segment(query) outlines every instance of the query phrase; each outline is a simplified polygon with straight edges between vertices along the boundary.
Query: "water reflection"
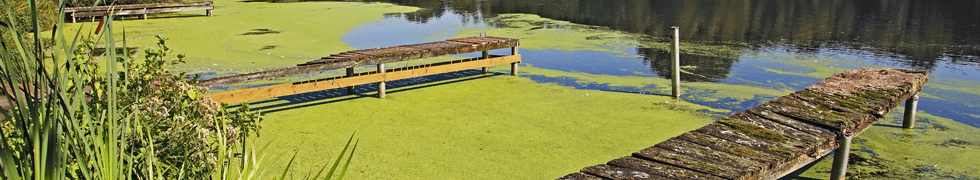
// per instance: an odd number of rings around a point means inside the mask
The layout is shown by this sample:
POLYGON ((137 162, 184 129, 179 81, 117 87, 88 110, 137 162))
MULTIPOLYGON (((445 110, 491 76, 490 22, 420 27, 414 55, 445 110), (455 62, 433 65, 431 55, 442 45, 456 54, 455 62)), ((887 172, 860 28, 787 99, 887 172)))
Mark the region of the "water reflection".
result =
MULTIPOLYGON (((777 44, 789 44, 801 52, 816 51, 823 48, 839 46, 857 49, 871 49, 904 55, 904 60, 891 62, 904 67, 934 70, 939 61, 963 62, 976 68, 980 60, 976 54, 980 54, 980 20, 979 1, 962 0, 946 1, 907 0, 901 1, 851 1, 843 0, 821 1, 812 0, 802 1, 758 0, 728 1, 700 0, 669 0, 663 1, 629 0, 625 1, 579 0, 528 1, 520 0, 463 0, 441 1, 417 0, 365 0, 372 2, 386 2, 421 7, 427 10, 406 14, 405 20, 422 23, 449 13, 465 16, 464 20, 475 21, 494 17, 498 14, 517 13, 535 14, 546 18, 569 21, 573 23, 603 26, 626 32, 639 33, 655 37, 670 37, 665 27, 680 25, 684 41, 709 44, 740 46, 747 48, 777 44)), ((702 67, 711 66, 701 71, 705 77, 692 78, 688 81, 715 81, 724 77, 735 58, 688 57, 702 67)), ((647 61, 661 61, 664 53, 657 49, 640 49, 647 61)), ((653 66, 654 71, 661 72, 662 67, 653 66)))

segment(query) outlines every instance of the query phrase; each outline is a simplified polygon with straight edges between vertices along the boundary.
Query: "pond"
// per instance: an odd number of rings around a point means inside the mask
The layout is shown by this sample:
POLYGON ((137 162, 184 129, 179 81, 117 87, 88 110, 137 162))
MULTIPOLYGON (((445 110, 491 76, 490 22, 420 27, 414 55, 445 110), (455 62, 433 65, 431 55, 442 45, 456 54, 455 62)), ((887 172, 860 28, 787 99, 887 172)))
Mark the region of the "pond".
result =
MULTIPOLYGON (((217 0, 213 18, 190 13, 160 15, 147 20, 125 20, 120 23, 128 31, 130 44, 148 48, 152 34, 163 34, 175 50, 188 54, 188 63, 177 70, 215 76, 290 66, 345 51, 435 41, 481 34, 521 39, 521 74, 517 77, 506 76, 507 67, 494 67, 490 76, 472 70, 389 83, 390 93, 386 99, 370 98, 373 85, 357 86, 362 96, 346 96, 339 90, 302 94, 251 103, 269 114, 256 144, 274 142, 275 151, 300 150, 302 159, 322 165, 355 130, 362 141, 349 175, 354 179, 420 179, 432 177, 490 179, 553 179, 585 167, 606 162, 707 124, 713 120, 755 106, 820 81, 834 73, 862 67, 893 67, 931 70, 930 81, 922 91, 917 129, 901 130, 901 106, 855 140, 850 176, 870 178, 980 179, 980 166, 971 160, 980 157, 980 22, 980 1, 789 1, 767 0, 723 1, 695 0, 636 1, 570 0, 538 1, 506 0, 319 2, 217 0), (680 26, 683 101, 669 100, 669 27, 680 26)), ((795 172, 790 178, 829 178, 830 157, 795 172)), ((314 75, 219 88, 219 90, 286 82, 297 79, 336 75, 341 72, 332 71, 314 75)), ((440 59, 391 63, 391 68, 480 55, 466 54, 440 59)), ((273 169, 282 169, 285 163, 272 164, 273 169)), ((300 169, 312 167, 305 160, 300 169)), ((509 53, 501 49, 490 54, 509 53)))

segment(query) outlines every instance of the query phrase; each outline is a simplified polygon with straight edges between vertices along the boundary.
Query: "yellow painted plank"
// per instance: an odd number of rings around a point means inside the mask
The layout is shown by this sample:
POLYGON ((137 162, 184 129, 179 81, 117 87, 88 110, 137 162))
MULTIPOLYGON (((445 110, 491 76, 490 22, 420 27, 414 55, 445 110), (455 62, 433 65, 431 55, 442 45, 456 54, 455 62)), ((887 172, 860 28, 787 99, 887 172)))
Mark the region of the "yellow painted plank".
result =
POLYGON ((436 65, 427 67, 393 70, 389 70, 382 74, 376 73, 372 73, 350 77, 340 77, 329 79, 300 83, 291 83, 237 90, 208 94, 204 96, 221 103, 225 103, 230 104, 271 98, 290 95, 324 90, 385 81, 391 81, 424 76, 445 73, 490 66, 521 62, 521 55, 512 55, 478 60, 436 65))

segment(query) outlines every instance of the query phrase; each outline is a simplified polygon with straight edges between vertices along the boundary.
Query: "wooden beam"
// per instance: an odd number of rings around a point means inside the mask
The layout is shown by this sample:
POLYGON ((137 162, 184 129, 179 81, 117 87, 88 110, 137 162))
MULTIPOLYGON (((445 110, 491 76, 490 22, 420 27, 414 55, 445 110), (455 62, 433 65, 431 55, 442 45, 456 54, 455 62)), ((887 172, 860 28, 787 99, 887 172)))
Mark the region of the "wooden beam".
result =
MULTIPOLYGON (((156 8, 138 9, 121 9, 113 11, 113 15, 138 15, 159 13, 176 12, 184 11, 205 10, 210 10, 214 8, 212 5, 208 5, 204 6, 195 6, 173 7, 156 8)), ((103 16, 108 15, 108 11, 82 11, 80 12, 74 12, 74 17, 84 17, 103 16)))
POLYGON ((84 7, 71 7, 65 8, 65 13, 78 12, 101 11, 107 11, 111 8, 116 10, 133 9, 154 8, 173 7, 196 6, 210 6, 214 3, 211 1, 202 1, 198 2, 186 2, 164 3, 136 4, 128 5, 99 6, 91 7, 86 6, 84 7))
MULTIPOLYGON (((302 64, 299 66, 259 72, 212 78, 199 81, 196 85, 198 86, 211 87, 227 85, 252 81, 271 79, 338 69, 403 61, 466 53, 505 48, 518 46, 518 39, 506 39, 494 43, 472 44, 466 44, 443 48, 438 47, 427 49, 421 49, 417 51, 412 51, 399 54, 373 57, 363 56, 352 59, 341 61, 332 61, 328 62, 320 61, 314 61, 310 63, 302 64)), ((431 43, 424 43, 418 45, 433 44, 431 43)), ((450 41, 440 41, 444 43, 450 41)))
POLYGON ((204 95, 209 98, 218 102, 230 104, 271 98, 290 95, 324 90, 373 83, 411 78, 478 68, 489 66, 522 62, 520 54, 511 56, 493 57, 485 59, 478 59, 454 61, 387 70, 383 73, 374 72, 355 75, 331 78, 295 83, 291 83, 238 90, 228 91, 204 95))

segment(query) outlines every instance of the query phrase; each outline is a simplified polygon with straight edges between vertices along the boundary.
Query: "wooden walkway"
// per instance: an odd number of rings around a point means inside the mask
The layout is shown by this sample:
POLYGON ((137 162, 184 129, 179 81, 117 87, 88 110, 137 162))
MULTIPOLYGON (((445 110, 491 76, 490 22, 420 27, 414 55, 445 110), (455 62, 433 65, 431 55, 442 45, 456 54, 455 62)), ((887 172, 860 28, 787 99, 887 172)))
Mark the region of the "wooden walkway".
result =
POLYGON ((148 14, 188 11, 199 10, 206 10, 206 15, 211 17, 214 7, 212 1, 203 1, 199 2, 187 2, 165 3, 138 4, 126 5, 101 6, 87 7, 71 7, 65 8, 66 17, 70 17, 74 24, 79 17, 89 17, 106 16, 111 12, 115 15, 142 15, 142 19, 147 19, 148 14))
POLYGON ((512 76, 517 74, 517 64, 521 62, 521 56, 517 53, 519 41, 515 39, 492 37, 469 37, 436 42, 371 49, 350 51, 325 57, 293 67, 202 80, 195 85, 209 87, 222 86, 253 81, 271 79, 346 68, 347 74, 343 76, 292 83, 214 93, 205 95, 218 102, 229 104, 270 98, 337 88, 347 87, 350 94, 354 94, 352 86, 373 83, 379 83, 379 96, 383 98, 385 93, 384 82, 436 74, 452 72, 470 69, 481 68, 486 73, 489 66, 505 64, 511 64, 512 76), (384 64, 394 62, 474 52, 483 52, 482 57, 400 68, 390 69, 384 68, 384 64), (488 55, 488 50, 511 48, 511 55, 503 56, 488 55), (355 73, 353 67, 374 65, 378 67, 376 71, 355 73))
MULTIPOLYGON (((826 155, 844 143, 842 150, 849 150, 850 138, 864 131, 905 100, 913 103, 928 78, 927 71, 880 68, 865 68, 839 73, 825 80, 801 90, 720 120, 702 128, 688 132, 632 154, 603 164, 588 167, 558 179, 772 179, 776 179, 796 170, 826 155), (845 143, 841 138, 845 133, 847 138, 845 143)), ((914 112, 914 102, 910 109, 914 112)), ((846 155, 843 161, 846 165, 846 155)))

